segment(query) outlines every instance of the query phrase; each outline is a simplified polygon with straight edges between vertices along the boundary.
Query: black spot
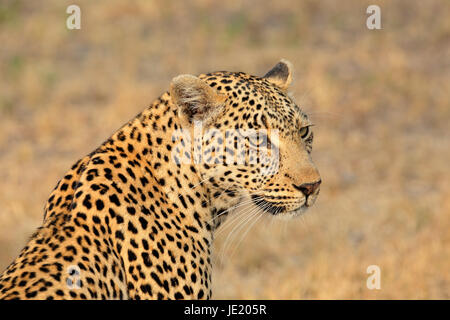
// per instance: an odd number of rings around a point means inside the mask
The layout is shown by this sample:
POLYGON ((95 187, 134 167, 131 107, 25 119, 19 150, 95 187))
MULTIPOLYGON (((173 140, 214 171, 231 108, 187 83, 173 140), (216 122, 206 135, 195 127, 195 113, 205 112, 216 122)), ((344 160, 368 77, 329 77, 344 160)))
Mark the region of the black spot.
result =
POLYGON ((184 285, 183 288, 186 294, 189 295, 191 292, 190 288, 186 285, 184 285))
POLYGON ((181 196, 180 194, 179 198, 183 206, 183 207, 187 209, 187 205, 185 200, 182 194, 181 196))
POLYGON ((88 209, 89 209, 93 206, 92 205, 90 201, 90 195, 86 195, 83 201, 83 205, 88 209))
POLYGON ((186 226, 186 230, 187 229, 192 232, 197 233, 198 233, 198 229, 192 226, 186 226))
POLYGON ((118 239, 123 240, 124 240, 124 236, 122 232, 118 230, 119 231, 116 231, 115 235, 118 239))
POLYGON ((102 200, 98 199, 96 202, 96 207, 98 211, 99 209, 99 211, 103 209, 104 208, 104 204, 102 200))
POLYGON ((128 257, 130 262, 135 261, 137 258, 133 251, 129 250, 128 251, 128 257))
POLYGON ((117 195, 114 194, 109 196, 109 200, 113 203, 118 206, 120 206, 120 202, 117 196, 117 195))
POLYGON ((126 168, 127 173, 134 179, 136 178, 134 173, 131 168, 127 167, 129 168, 126 168))
POLYGON ((143 252, 141 255, 143 259, 143 261, 145 265, 145 266, 150 267, 152 266, 152 262, 151 262, 149 254, 147 252, 143 252))
POLYGON ((160 287, 164 286, 163 285, 157 274, 155 272, 151 272, 151 276, 160 287))
POLYGON ((118 176, 124 184, 125 182, 126 184, 127 180, 126 177, 122 174, 120 173, 119 172, 118 176))
POLYGON ((144 284, 146 285, 141 285, 140 289, 141 287, 141 289, 144 293, 148 293, 151 297, 152 293, 151 286, 148 284, 144 284))
POLYGON ((185 279, 185 274, 179 267, 177 270, 178 275, 183 279, 185 279))
POLYGON ((138 231, 135 227, 131 221, 129 221, 128 226, 128 230, 132 232, 133 234, 137 234, 138 232, 138 231))
POLYGON ((147 228, 148 223, 146 219, 142 217, 141 218, 140 216, 139 221, 141 225, 144 230, 147 228))
POLYGON ((28 298, 32 298, 36 296, 37 295, 37 291, 34 291, 26 293, 26 297, 28 298))
POLYGON ((180 300, 184 299, 183 293, 182 295, 180 292, 176 292, 174 296, 176 300, 177 299, 180 300))

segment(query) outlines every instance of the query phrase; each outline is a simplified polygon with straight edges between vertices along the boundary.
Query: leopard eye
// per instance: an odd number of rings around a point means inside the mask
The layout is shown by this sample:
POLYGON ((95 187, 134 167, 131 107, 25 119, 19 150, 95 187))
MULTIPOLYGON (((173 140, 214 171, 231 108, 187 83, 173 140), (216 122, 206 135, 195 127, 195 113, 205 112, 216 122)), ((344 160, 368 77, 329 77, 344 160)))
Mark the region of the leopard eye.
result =
POLYGON ((304 127, 300 129, 300 133, 299 133, 301 138, 304 140, 309 136, 310 132, 309 126, 305 126, 307 127, 304 127))

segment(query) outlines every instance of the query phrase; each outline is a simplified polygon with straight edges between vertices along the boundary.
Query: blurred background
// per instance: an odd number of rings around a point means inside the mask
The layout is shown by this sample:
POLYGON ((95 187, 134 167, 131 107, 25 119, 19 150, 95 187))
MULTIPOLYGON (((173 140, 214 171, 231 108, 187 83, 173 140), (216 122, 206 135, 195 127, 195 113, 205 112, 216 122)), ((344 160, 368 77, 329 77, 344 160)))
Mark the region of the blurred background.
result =
POLYGON ((323 184, 317 203, 303 218, 290 221, 260 219, 248 233, 251 222, 227 240, 234 225, 225 226, 216 242, 213 299, 383 299, 450 298, 450 136, 448 128, 450 121, 450 1, 205 1, 87 1, 24 1, 0 0, 0 269, 4 269, 19 252, 43 217, 43 205, 55 184, 75 161, 90 152, 124 123, 141 111, 168 88, 171 79, 178 74, 228 70, 263 75, 282 58, 291 60, 295 70, 292 94, 315 123, 314 160, 322 175, 323 184), (380 5, 382 30, 368 30, 366 8, 372 4, 380 5), (81 7, 81 30, 68 30, 66 9, 72 3, 81 7), (375 264, 381 269, 381 290, 368 290, 366 268, 375 264))

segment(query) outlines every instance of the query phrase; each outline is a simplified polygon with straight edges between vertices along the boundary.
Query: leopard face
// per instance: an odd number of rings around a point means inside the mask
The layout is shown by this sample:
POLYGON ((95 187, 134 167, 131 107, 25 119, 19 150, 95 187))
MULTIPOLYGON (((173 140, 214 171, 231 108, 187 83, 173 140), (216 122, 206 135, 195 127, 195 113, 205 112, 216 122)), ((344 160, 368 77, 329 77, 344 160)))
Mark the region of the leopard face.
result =
POLYGON ((292 77, 290 64, 283 60, 263 77, 251 76, 243 73, 219 72, 202 75, 198 78, 182 76, 173 80, 171 95, 181 107, 180 116, 191 134, 191 152, 187 162, 193 161, 198 168, 203 181, 207 181, 217 198, 223 198, 225 207, 250 197, 256 206, 260 207, 263 211, 278 217, 296 217, 314 204, 319 192, 321 180, 319 173, 312 161, 311 154, 313 138, 312 123, 287 92, 292 77))

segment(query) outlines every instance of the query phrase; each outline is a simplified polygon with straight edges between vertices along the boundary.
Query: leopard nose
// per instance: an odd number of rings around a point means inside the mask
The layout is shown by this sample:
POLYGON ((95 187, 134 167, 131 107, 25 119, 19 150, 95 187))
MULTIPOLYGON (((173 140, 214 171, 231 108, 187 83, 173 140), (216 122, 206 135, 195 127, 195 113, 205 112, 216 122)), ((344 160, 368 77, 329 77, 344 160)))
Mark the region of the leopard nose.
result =
POLYGON ((319 187, 321 183, 321 180, 318 181, 313 183, 306 183, 299 185, 293 185, 296 189, 300 191, 306 196, 308 196, 314 193, 319 187))

